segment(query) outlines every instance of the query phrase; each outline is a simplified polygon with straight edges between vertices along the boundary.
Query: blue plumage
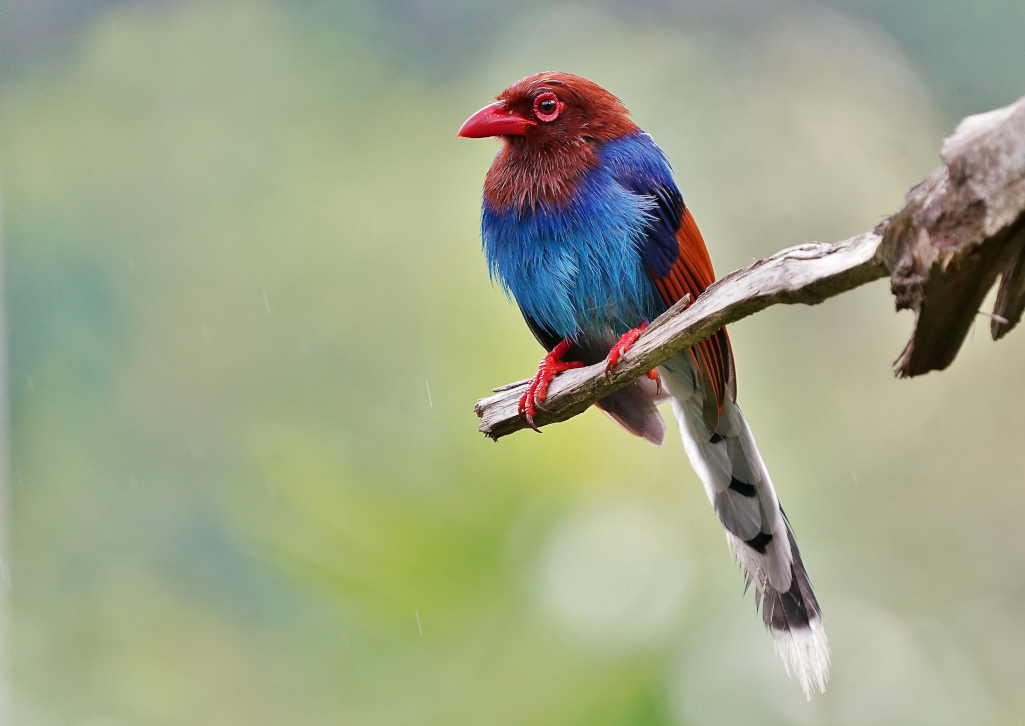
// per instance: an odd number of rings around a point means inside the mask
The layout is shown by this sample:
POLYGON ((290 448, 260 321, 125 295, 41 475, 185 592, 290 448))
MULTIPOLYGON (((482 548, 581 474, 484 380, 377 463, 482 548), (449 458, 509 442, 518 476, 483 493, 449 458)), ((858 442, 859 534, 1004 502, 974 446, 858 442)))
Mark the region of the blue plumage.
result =
POLYGON ((607 143, 603 146, 601 158, 618 184, 632 193, 655 199, 648 221, 641 253, 643 262, 649 267, 654 275, 659 277, 667 275, 679 253, 679 245, 676 237, 684 207, 682 196, 673 180, 670 163, 648 134, 640 133, 607 143))
POLYGON ((682 203, 665 157, 647 134, 636 133, 605 143, 598 153, 598 163, 584 175, 570 201, 561 205, 542 204, 534 208, 495 210, 485 200, 482 224, 483 245, 491 273, 527 315, 560 337, 600 336, 608 329, 617 335, 655 317, 666 308, 644 265, 659 273, 670 265, 678 253, 675 235, 682 203), (660 203, 676 197, 679 206, 660 203))

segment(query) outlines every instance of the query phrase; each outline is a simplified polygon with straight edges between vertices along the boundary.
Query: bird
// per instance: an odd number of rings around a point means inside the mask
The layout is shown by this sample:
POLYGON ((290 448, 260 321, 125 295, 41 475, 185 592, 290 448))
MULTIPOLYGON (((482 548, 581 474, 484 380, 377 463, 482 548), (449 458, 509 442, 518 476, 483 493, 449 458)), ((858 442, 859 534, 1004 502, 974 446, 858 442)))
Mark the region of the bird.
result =
MULTIPOLYGON (((552 379, 564 370, 605 362, 609 372, 651 321, 688 294, 693 302, 716 280, 711 260, 689 205, 685 204, 666 155, 632 119, 620 99, 597 84, 574 74, 548 71, 516 81, 462 124, 456 136, 466 138, 498 137, 502 142, 484 180, 481 228, 483 250, 491 276, 518 306, 533 337, 547 350, 519 403, 519 413, 532 428, 552 379)), ((627 431, 657 445, 663 442, 666 428, 657 406, 669 398, 689 461, 701 481, 745 578, 788 674, 797 678, 806 697, 825 690, 830 664, 829 648, 820 610, 794 536, 750 429, 738 405, 734 356, 726 329, 722 329, 594 405, 627 431)))

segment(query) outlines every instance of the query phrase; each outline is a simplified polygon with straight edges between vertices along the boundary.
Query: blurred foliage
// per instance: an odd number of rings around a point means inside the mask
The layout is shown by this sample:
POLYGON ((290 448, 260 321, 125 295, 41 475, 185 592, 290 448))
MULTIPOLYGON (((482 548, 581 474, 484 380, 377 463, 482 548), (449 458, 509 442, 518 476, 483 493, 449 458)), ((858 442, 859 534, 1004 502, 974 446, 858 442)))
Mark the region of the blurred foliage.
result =
POLYGON ((835 240, 866 229, 900 205, 904 190, 932 169, 953 108, 1008 101, 1023 92, 1020 75, 987 72, 1014 62, 1022 46, 988 33, 1021 27, 1020 6, 1000 2, 962 24, 960 4, 934 3, 919 24, 881 2, 852 5, 728 4, 571 6, 450 4, 92 3, 62 15, 59 3, 9 3, 3 9, 52 40, 46 17, 63 18, 68 38, 59 57, 26 41, 8 53, 0 96, 0 165, 5 190, 6 288, 12 351, 13 459, 12 665, 17 724, 904 724, 1019 723, 1025 715, 1025 582, 1022 414, 1019 336, 992 347, 981 330, 949 372, 898 384, 888 370, 908 331, 881 282, 814 308, 773 309, 733 327, 743 403, 798 534, 825 610, 836 666, 828 694, 806 704, 775 658, 701 490, 674 436, 659 450, 628 437, 593 412, 551 430, 490 444, 477 434, 472 402, 492 386, 529 374, 539 353, 513 307, 488 282, 478 243, 480 182, 496 146, 453 138, 460 121, 511 81, 546 66, 581 73, 616 91, 670 156, 721 273, 804 239, 835 240), (955 57, 937 50, 955 25, 978 62, 938 84, 955 57))
MULTIPOLYGON (((1025 31, 1025 6, 1017 0, 989 0, 969 3, 958 0, 785 0, 602 0, 598 12, 611 15, 619 22, 641 21, 652 27, 679 26, 740 38, 781 17, 814 14, 824 6, 838 10, 867 29, 873 27, 899 44, 913 68, 926 80, 946 120, 952 123, 964 115, 1007 103, 1021 93, 1025 46, 1019 42, 1025 31)), ((477 66, 495 38, 507 33, 509 24, 528 16, 535 22, 528 34, 547 25, 546 14, 553 8, 577 8, 584 16, 591 14, 574 1, 508 0, 501 2, 476 2, 472 0, 299 0, 289 4, 312 22, 349 35, 403 73, 424 74, 443 84, 477 66)), ((50 56, 67 54, 68 45, 75 49, 83 27, 88 27, 97 16, 127 5, 161 8, 178 4, 184 0, 0 0, 0 78, 22 71, 50 56)))

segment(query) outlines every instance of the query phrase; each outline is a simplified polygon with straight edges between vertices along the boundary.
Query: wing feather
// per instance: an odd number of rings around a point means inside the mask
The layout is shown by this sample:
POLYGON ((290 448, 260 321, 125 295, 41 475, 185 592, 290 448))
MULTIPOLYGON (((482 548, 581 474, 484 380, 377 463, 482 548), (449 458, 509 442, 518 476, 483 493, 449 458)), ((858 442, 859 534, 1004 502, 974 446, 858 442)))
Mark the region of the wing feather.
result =
MULTIPOLYGON (((675 235, 677 254, 670 267, 661 274, 649 264, 648 270, 658 291, 666 305, 670 306, 687 294, 696 300, 715 279, 714 271, 704 241, 689 209, 684 206, 679 215, 679 225, 675 235)), ((726 330, 722 328, 692 348, 692 355, 715 403, 715 411, 706 412, 706 424, 711 424, 708 430, 713 431, 723 410, 726 395, 736 398, 735 372, 731 347, 726 330)), ((660 203, 666 198, 662 195, 654 195, 660 203)), ((666 215, 660 215, 660 220, 664 220, 666 215)))

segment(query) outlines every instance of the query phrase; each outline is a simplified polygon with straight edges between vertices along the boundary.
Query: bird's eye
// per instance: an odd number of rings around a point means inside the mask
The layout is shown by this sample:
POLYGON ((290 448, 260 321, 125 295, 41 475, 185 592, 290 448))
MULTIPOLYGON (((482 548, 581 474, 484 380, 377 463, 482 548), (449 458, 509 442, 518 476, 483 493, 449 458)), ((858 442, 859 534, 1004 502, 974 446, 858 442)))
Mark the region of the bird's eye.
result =
POLYGON ((563 107, 563 105, 553 92, 546 92, 538 95, 534 102, 534 111, 536 115, 541 121, 550 122, 554 120, 559 114, 563 107))

